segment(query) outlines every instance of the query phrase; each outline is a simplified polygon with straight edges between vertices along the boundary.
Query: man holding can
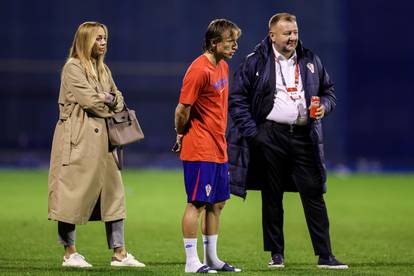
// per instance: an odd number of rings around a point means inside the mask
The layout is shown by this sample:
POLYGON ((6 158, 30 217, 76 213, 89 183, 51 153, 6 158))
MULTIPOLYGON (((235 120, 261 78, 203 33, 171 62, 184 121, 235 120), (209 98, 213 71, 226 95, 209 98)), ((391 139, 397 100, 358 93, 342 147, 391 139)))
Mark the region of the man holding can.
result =
POLYGON ((336 102, 333 85, 318 56, 302 46, 299 37, 296 17, 285 12, 273 15, 269 21, 269 32, 266 37, 242 63, 235 75, 229 99, 229 112, 233 122, 228 138, 230 181, 232 194, 245 197, 248 189, 262 190, 262 216, 264 244, 264 250, 272 252, 268 268, 284 268, 283 199, 284 191, 297 191, 300 195, 315 255, 319 256, 318 268, 345 269, 349 267, 337 260, 332 252, 327 211, 323 196, 326 190, 326 169, 324 161, 321 120, 334 109, 336 102))

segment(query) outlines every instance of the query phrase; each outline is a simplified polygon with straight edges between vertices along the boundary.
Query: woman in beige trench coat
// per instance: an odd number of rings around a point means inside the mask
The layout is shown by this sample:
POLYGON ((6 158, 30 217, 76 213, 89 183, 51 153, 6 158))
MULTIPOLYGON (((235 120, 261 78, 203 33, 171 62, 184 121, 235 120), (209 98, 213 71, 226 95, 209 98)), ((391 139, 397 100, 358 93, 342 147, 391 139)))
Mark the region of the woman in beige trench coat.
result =
POLYGON ((109 144, 105 119, 122 110, 124 106, 122 94, 117 88, 112 78, 110 70, 103 62, 106 51, 108 32, 105 25, 95 22, 86 22, 80 25, 75 35, 68 59, 62 70, 60 92, 58 101, 60 113, 53 139, 48 185, 48 219, 58 221, 58 240, 65 248, 62 266, 87 267, 92 266, 77 251, 75 245, 75 224, 84 224, 91 220, 101 220, 105 222, 108 246, 115 251, 111 262, 111 266, 134 266, 141 267, 145 266, 125 250, 124 239, 125 199, 121 174, 117 167, 112 153, 113 149, 109 144))

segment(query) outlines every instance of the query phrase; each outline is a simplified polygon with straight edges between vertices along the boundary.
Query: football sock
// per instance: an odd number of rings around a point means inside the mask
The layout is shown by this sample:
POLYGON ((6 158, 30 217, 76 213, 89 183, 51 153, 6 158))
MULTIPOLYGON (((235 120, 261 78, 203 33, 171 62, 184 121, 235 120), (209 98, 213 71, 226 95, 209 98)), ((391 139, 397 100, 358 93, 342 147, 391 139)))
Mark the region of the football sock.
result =
POLYGON ((218 235, 203 235, 204 255, 204 264, 205 264, 214 269, 220 269, 224 266, 224 262, 219 259, 217 255, 217 243, 218 235))
POLYGON ((193 239, 188 239, 184 238, 183 241, 184 241, 184 245, 186 256, 186 261, 185 272, 196 272, 203 264, 200 262, 197 251, 197 238, 193 239))

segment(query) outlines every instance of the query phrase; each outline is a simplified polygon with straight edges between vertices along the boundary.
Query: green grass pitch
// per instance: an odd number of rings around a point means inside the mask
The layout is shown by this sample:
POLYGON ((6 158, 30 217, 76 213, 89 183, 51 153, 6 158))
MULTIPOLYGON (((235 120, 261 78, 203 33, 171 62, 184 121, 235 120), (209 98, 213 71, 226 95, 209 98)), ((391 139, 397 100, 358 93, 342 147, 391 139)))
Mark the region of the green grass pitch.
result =
MULTIPOLYGON (((219 257, 243 269, 242 275, 414 275, 414 175, 353 175, 343 176, 330 174, 328 184, 328 192, 325 196, 331 225, 331 236, 335 255, 351 267, 346 271, 327 271, 316 268, 316 263, 298 194, 285 193, 285 234, 286 244, 285 261, 286 267, 282 270, 269 270, 266 265, 269 259, 269 253, 263 251, 262 241, 260 193, 250 192, 246 201, 233 197, 227 203, 222 215, 221 230, 219 237, 219 257)), ((129 251, 146 264, 147 268, 111 268, 109 264, 112 253, 106 246, 104 225, 100 221, 77 227, 77 248, 94 267, 86 270, 61 268, 63 249, 56 242, 56 222, 47 221, 47 171, 8 171, 2 170, 0 176, 0 275, 184 275, 184 254, 181 232, 181 218, 185 204, 185 197, 181 171, 128 170, 123 173, 127 201, 126 244, 129 251)), ((201 241, 198 254, 202 257, 201 241)))

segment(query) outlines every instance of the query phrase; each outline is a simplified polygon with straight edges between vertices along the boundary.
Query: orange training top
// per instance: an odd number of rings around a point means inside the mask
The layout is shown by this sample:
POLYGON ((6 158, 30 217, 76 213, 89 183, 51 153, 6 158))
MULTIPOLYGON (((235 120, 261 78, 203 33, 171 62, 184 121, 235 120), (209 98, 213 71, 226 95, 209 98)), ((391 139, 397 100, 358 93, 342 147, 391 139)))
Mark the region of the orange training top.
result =
POLYGON ((190 161, 203 161, 221 163, 227 162, 227 146, 225 136, 227 124, 228 92, 228 64, 222 59, 216 67, 211 63, 207 57, 203 54, 193 61, 184 76, 179 103, 192 105, 189 120, 187 124, 187 129, 183 138, 180 156, 181 160, 190 161))

